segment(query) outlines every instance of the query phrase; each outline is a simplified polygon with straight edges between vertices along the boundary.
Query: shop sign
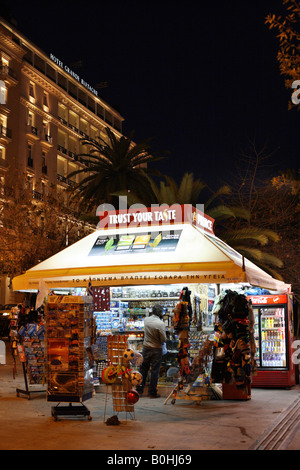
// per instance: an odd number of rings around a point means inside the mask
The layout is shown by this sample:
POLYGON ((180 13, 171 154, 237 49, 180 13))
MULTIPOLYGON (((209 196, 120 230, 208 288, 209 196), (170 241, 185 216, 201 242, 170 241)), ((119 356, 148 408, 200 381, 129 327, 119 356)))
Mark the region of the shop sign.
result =
POLYGON ((98 91, 96 90, 91 86, 77 74, 66 65, 60 60, 57 58, 51 53, 50 54, 50 59, 61 68, 71 76, 82 85, 92 93, 96 96, 98 96, 98 91))
MULTIPOLYGON (((52 279, 44 279, 49 289, 64 287, 84 287, 88 285, 90 278, 92 283, 93 287, 101 286, 102 287, 120 285, 162 284, 193 283, 216 283, 237 282, 241 281, 240 277, 221 271, 212 272, 208 271, 183 271, 173 272, 145 272, 123 273, 111 273, 87 276, 89 275, 68 276, 52 279)), ((37 288, 38 284, 37 280, 31 279, 29 282, 29 288, 37 288)))
MULTIPOLYGON (((210 283, 217 283, 224 282, 228 279, 225 273, 182 272, 172 272, 150 273, 143 272, 145 273, 134 273, 112 274, 102 275, 91 277, 92 285, 99 285, 103 286, 108 285, 113 285, 114 283, 127 284, 136 284, 145 283, 149 284, 170 283, 172 284, 188 282, 192 283, 195 282, 199 283, 203 282, 210 283)), ((73 286, 80 285, 84 281, 88 282, 88 279, 83 279, 80 276, 72 279, 73 286)))
POLYGON ((248 299, 250 299, 253 305, 262 305, 285 304, 287 301, 287 296, 285 295, 267 295, 263 296, 248 296, 248 299))
MULTIPOLYGON (((198 209, 189 204, 183 205, 178 204, 157 206, 146 207, 141 204, 132 206, 128 209, 120 210, 115 210, 112 205, 103 204, 98 207, 96 214, 100 220, 97 226, 98 229, 139 227, 190 223, 207 232, 213 234, 213 228, 214 220, 198 209)), ((204 205, 200 205, 202 209, 204 205)))

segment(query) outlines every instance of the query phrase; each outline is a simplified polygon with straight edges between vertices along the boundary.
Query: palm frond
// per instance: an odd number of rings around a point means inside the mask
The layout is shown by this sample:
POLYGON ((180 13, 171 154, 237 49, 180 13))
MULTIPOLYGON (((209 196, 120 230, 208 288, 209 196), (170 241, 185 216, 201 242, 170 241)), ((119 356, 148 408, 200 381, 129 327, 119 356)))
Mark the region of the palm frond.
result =
POLYGON ((207 199, 205 206, 208 207, 212 204, 212 202, 216 200, 218 197, 222 195, 222 196, 227 195, 231 193, 231 189, 228 185, 224 185, 221 187, 215 192, 214 193, 208 201, 207 199))
POLYGON ((229 244, 235 243, 240 240, 252 240, 257 242, 263 246, 267 244, 270 240, 275 241, 279 241, 279 236, 274 232, 270 230, 266 230, 258 227, 246 227, 238 229, 233 230, 229 230, 223 234, 223 238, 227 240, 225 241, 229 244))

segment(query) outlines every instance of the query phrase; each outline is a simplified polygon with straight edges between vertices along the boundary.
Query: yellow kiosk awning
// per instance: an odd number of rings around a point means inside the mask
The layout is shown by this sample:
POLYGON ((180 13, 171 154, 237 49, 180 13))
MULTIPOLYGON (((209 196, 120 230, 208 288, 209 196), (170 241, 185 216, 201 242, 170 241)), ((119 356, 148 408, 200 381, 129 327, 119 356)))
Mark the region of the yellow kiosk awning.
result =
POLYGON ((40 280, 44 281, 49 288, 86 287, 91 277, 92 286, 107 286, 153 284, 200 283, 233 283, 246 282, 252 285, 283 292, 289 292, 290 286, 273 278, 227 245, 210 231, 203 230, 194 223, 174 223, 169 225, 145 227, 134 227, 108 228, 101 230, 97 230, 84 238, 18 276, 13 279, 13 290, 18 291, 38 290, 40 280))

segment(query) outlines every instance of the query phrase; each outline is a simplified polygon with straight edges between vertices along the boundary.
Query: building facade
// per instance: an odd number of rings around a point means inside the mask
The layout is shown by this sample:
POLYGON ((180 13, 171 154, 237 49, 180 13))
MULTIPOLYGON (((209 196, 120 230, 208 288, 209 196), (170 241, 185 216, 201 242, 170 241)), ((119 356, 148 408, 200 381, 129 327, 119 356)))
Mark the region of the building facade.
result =
POLYGON ((97 91, 53 54, 47 55, 3 19, 0 20, 0 185, 4 182, 7 171, 13 167, 18 169, 27 175, 28 182, 36 199, 45 198, 51 189, 63 195, 65 189, 74 186, 81 176, 77 175, 69 180, 68 176, 72 171, 85 167, 77 155, 86 151, 80 140, 85 136, 95 140, 100 137, 105 137, 104 130, 107 126, 119 137, 122 133, 122 116, 99 97, 97 91))
MULTIPOLYGON (((84 164, 78 155, 87 151, 81 143, 83 136, 96 140, 100 137, 106 139, 105 127, 109 127, 119 138, 122 134, 122 116, 99 97, 97 91, 53 54, 47 55, 23 35, 11 24, 0 18, 0 197, 5 194, 5 183, 14 170, 18 170, 24 179, 37 205, 46 200, 48 195, 54 196, 67 206, 70 192, 65 190, 72 189, 80 180, 81 174, 74 176, 71 180, 68 176, 72 171, 84 168, 84 164)), ((11 284, 9 277, 0 272, 0 304, 13 302, 17 296, 7 287, 11 284)), ((80 238, 95 228, 91 225, 78 221, 78 237, 80 238)), ((64 217, 58 224, 67 226, 70 221, 64 217)))

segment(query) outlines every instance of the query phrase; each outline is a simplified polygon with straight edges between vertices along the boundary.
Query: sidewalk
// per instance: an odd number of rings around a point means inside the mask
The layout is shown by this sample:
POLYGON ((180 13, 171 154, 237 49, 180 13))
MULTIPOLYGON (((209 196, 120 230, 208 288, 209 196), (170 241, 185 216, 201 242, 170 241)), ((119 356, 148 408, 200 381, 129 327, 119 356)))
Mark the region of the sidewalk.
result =
MULTIPOLYGON (((57 404, 47 403, 45 393, 35 393, 29 401, 25 396, 16 397, 16 388, 24 389, 24 382, 21 365, 17 366, 17 377, 13 379, 12 364, 0 365, 0 450, 136 450, 156 451, 165 450, 173 451, 212 450, 247 450, 254 446, 260 439, 281 417, 285 417, 286 410, 300 398, 300 386, 295 386, 291 390, 271 389, 252 389, 252 399, 247 401, 228 401, 218 400, 202 401, 198 406, 194 401, 178 400, 172 405, 170 400, 164 405, 165 397, 156 399, 141 397, 135 406, 134 416, 119 413, 120 426, 108 426, 104 420, 114 415, 111 396, 104 393, 96 393, 93 398, 84 403, 90 411, 92 420, 84 418, 59 418, 56 422, 51 415, 51 407, 57 404)), ((300 450, 300 425, 297 426, 287 436, 281 447, 286 450, 300 450)))

